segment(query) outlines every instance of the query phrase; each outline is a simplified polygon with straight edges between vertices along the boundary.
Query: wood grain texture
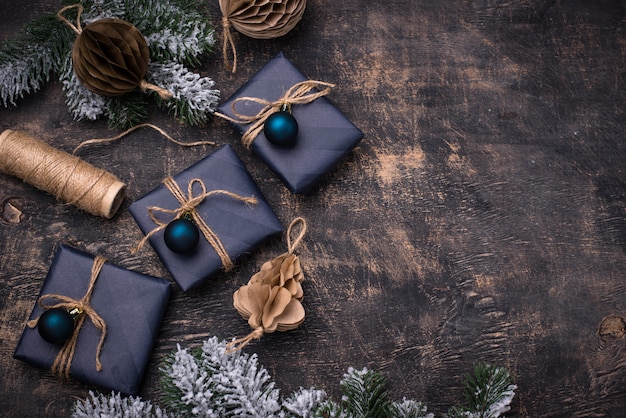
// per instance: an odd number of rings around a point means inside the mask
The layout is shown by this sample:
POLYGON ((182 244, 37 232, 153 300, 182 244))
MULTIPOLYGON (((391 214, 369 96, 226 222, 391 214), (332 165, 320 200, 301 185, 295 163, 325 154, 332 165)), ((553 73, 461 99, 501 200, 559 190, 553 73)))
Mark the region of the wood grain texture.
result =
MULTIPOLYGON (((303 387, 318 386, 337 398, 339 381, 349 366, 377 369, 388 378, 391 397, 422 399, 436 414, 461 401, 461 377, 474 362, 485 361, 512 369, 518 387, 513 416, 623 416, 626 399, 626 337, 599 336, 599 323, 610 314, 626 318, 626 113, 626 18, 624 1, 426 1, 310 0, 302 22, 287 37, 262 42, 236 34, 239 62, 237 75, 225 72, 219 52, 203 61, 201 72, 214 78, 225 99, 280 50, 310 78, 337 83, 329 99, 366 133, 363 142, 307 196, 293 196, 258 158, 246 151, 228 125, 217 119, 204 128, 186 128, 155 108, 148 119, 178 138, 231 143, 285 226, 296 216, 306 217, 310 231, 298 249, 305 273, 305 323, 295 331, 268 335, 245 350, 256 353, 284 393, 303 387)), ((90 388, 74 382, 61 383, 49 374, 11 358, 57 246, 64 242, 104 256, 123 267, 171 279, 150 247, 133 256, 128 252, 142 236, 127 210, 129 203, 153 188, 165 175, 178 173, 212 151, 213 147, 180 148, 150 131, 140 131, 115 144, 88 148, 81 157, 115 174, 128 184, 128 198, 114 220, 100 219, 81 213, 16 179, 0 174, 1 214, 13 214, 7 203, 21 211, 20 221, 5 215, 0 227, 0 408, 6 416, 67 416, 76 397, 84 398, 90 388)), ((227 338, 246 335, 248 328, 232 306, 232 295, 264 262, 286 250, 285 242, 277 238, 239 262, 234 272, 216 276, 194 291, 175 289, 140 395, 157 402, 158 363, 178 344, 195 347, 211 335, 227 338)), ((113 135, 103 122, 75 122, 67 111, 59 82, 51 81, 42 91, 20 100, 16 108, 0 108, 0 129, 19 129, 69 152, 82 140, 113 135)), ((48 0, 0 5, 0 40, 13 37, 20 25, 40 14, 58 10, 60 2, 48 0)), ((207 2, 207 11, 219 22, 218 2, 207 2)))

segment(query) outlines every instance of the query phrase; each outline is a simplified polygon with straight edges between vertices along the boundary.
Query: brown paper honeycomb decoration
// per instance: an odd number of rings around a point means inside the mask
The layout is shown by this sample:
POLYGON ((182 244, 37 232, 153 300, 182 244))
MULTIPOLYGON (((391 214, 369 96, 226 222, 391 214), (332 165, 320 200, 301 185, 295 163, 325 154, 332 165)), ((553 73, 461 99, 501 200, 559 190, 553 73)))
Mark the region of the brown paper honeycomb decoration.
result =
POLYGON ((257 39, 269 39, 279 37, 284 35, 294 28, 301 19, 306 6, 306 0, 220 0, 219 2, 222 13, 230 22, 237 31, 247 36, 257 39))
POLYGON ((223 54, 226 67, 233 72, 236 72, 237 53, 230 29, 231 26, 240 33, 255 39, 270 39, 282 36, 292 30, 301 19, 306 7, 306 0, 219 0, 220 8, 223 15, 224 39, 223 54), (228 48, 232 49, 233 61, 232 65, 229 63, 228 48))
POLYGON ((74 43, 72 54, 72 63, 76 76, 85 87, 94 93, 106 96, 114 96, 127 93, 141 86, 146 73, 149 60, 149 50, 145 39, 139 31, 131 24, 121 19, 105 18, 94 22, 84 27, 74 43))

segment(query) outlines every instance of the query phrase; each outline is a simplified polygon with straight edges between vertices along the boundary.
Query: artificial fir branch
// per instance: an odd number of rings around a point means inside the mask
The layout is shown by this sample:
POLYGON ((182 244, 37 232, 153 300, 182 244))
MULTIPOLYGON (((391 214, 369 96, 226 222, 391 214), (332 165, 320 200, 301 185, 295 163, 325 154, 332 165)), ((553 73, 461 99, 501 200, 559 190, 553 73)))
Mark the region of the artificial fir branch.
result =
MULTIPOLYGON (((93 0, 89 1, 79 1, 84 7, 83 19, 86 24, 93 22, 95 20, 103 18, 113 18, 126 19, 126 12, 127 6, 133 1, 127 0, 93 0)), ((64 0, 64 5, 69 5, 77 3, 75 0, 64 0)))
POLYGON ((352 416, 367 418, 376 418, 391 417, 390 403, 387 399, 387 392, 385 389, 385 379, 380 373, 371 371, 366 368, 357 371, 353 368, 349 368, 348 372, 344 377, 340 384, 342 393, 344 394, 343 401, 344 409, 348 411, 352 416))
POLYGON ((286 399, 282 403, 285 416, 309 418, 316 416, 315 412, 322 404, 327 396, 325 391, 321 390, 300 388, 299 390, 293 393, 286 399))
POLYGON ((108 124, 110 128, 117 128, 127 129, 137 125, 147 118, 148 114, 148 102, 145 95, 137 92, 133 92, 122 96, 107 99, 109 104, 106 113, 108 120, 108 124))
MULTIPOLYGON (((225 342, 214 337, 207 340, 196 351, 179 348, 166 358, 161 368, 162 378, 159 387, 166 410, 135 397, 123 398, 114 393, 107 396, 90 393, 91 400, 78 401, 75 406, 73 418, 99 418, 104 416, 153 417, 238 417, 261 418, 265 417, 288 418, 362 418, 366 417, 423 418, 434 418, 423 403, 405 398, 400 402, 391 402, 385 389, 385 380, 380 373, 365 368, 360 370, 350 368, 339 384, 343 395, 340 403, 327 399, 323 390, 301 388, 286 398, 281 397, 267 370, 260 365, 255 354, 249 355, 241 351, 227 352, 225 342)), ((467 404, 450 409, 444 417, 473 418, 496 418, 508 411, 516 388, 507 369, 480 364, 474 367, 473 375, 466 375, 464 381, 467 404)))
POLYGON ((341 380, 340 385, 343 396, 340 405, 330 400, 321 404, 316 411, 316 416, 339 418, 383 418, 387 417, 400 418, 434 418, 433 413, 427 413, 427 407, 420 402, 404 398, 402 402, 392 402, 388 400, 388 394, 385 388, 386 383, 384 378, 380 373, 366 369, 358 370, 351 367, 341 380))
POLYGON ((394 402, 392 405, 392 415, 396 418, 434 418, 434 413, 427 413, 427 406, 420 402, 404 398, 402 402, 394 402))
POLYGON ((166 362, 162 370, 163 374, 162 385, 166 404, 174 410, 184 411, 188 416, 217 417, 270 417, 280 409, 278 401, 279 392, 274 386, 266 369, 259 367, 256 355, 249 356, 242 353, 226 353, 226 342, 219 342, 215 336, 205 342, 200 350, 193 352, 179 348, 166 362))
POLYGON ((66 51, 70 48, 74 38, 73 33, 53 16, 45 16, 34 20, 11 41, 4 41, 0 46, 0 100, 6 108, 10 104, 16 106, 16 100, 22 98, 27 94, 39 91, 44 84, 49 81, 52 72, 60 72, 66 57, 66 51))
POLYGON ((198 11, 205 6, 197 0, 170 0, 169 4, 158 0, 135 0, 133 7, 128 8, 127 20, 137 22, 136 26, 145 36, 149 46, 152 59, 159 62, 174 61, 189 65, 196 65, 200 63, 198 57, 207 52, 211 51, 216 41, 215 31, 206 19, 198 11))
POLYGON ((178 346, 178 350, 167 357, 161 370, 162 372, 161 389, 165 403, 174 410, 191 414, 198 406, 194 405, 195 393, 205 393, 204 397, 205 401, 198 399, 203 403, 199 406, 206 406, 211 400, 212 395, 210 391, 204 390, 203 385, 208 376, 208 371, 201 371, 196 358, 178 346))
POLYGON ((63 90, 66 96, 66 103, 75 120, 96 120, 98 117, 106 112, 111 100, 93 93, 84 87, 79 81, 75 74, 71 65, 71 60, 68 56, 64 62, 63 68, 59 76, 63 90))
MULTIPOLYGON (((218 105, 219 91, 215 89, 213 80, 188 70, 183 65, 197 65, 204 54, 211 52, 216 41, 215 33, 209 18, 200 12, 204 5, 197 0, 81 0, 84 9, 81 19, 83 26, 103 18, 112 17, 126 20, 135 25, 145 37, 150 51, 151 63, 145 78, 164 82, 162 86, 175 94, 171 102, 162 102, 157 97, 157 103, 183 122, 190 125, 203 125, 218 105)), ((122 96, 104 97, 92 93, 80 84, 73 72, 70 52, 77 34, 51 14, 34 20, 14 39, 0 44, 0 101, 6 107, 10 105, 16 106, 18 99, 37 91, 56 73, 61 81, 69 110, 76 120, 93 120, 107 116, 109 127, 128 128, 141 122, 146 118, 148 102, 136 91, 122 96)), ((65 0, 65 4, 73 4, 77 1, 65 0)))
POLYGON ((137 397, 132 397, 122 398, 119 393, 115 393, 109 396, 102 394, 96 394, 90 390, 90 398, 83 402, 76 403, 73 414, 73 418, 106 417, 145 418, 176 418, 177 415, 169 413, 156 405, 137 397))
POLYGON ((149 69, 150 81, 165 88, 172 93, 173 97, 167 101, 158 100, 159 105, 167 109, 183 122, 192 125, 202 125, 208 120, 208 116, 214 109, 219 99, 219 90, 213 89, 215 82, 207 77, 202 77, 190 71, 180 64, 176 63, 150 64, 149 69))
POLYGON ((466 405, 454 407, 446 414, 446 418, 494 418, 502 415, 510 410, 510 404, 514 396, 514 392, 517 386, 512 383, 512 377, 510 373, 507 369, 487 364, 482 363, 474 366, 473 370, 473 374, 466 374, 464 380, 464 395, 467 401, 466 405))

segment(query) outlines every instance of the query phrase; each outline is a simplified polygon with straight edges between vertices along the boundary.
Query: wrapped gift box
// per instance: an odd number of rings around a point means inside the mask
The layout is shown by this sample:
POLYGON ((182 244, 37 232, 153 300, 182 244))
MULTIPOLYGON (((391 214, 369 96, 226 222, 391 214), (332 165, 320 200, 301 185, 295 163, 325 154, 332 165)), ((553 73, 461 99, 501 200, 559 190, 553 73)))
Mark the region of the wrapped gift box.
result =
MULTIPOLYGON (((222 243, 232 261, 247 253, 251 252, 270 237, 283 232, 282 226, 243 164, 229 145, 225 145, 173 178, 186 195, 189 181, 197 177, 204 182, 207 192, 214 190, 223 190, 247 197, 253 196, 258 200, 258 204, 249 204, 225 195, 212 195, 195 208, 204 221, 215 233, 222 243)), ((194 252, 190 254, 180 254, 172 251, 166 246, 162 230, 150 237, 149 242, 180 287, 185 290, 195 287, 222 268, 222 262, 216 251, 202 235, 194 252)), ((145 235, 158 227, 149 215, 148 208, 154 206, 165 209, 175 210, 180 207, 180 203, 165 186, 161 185, 133 203, 128 209, 145 235)), ((167 222, 173 215, 155 213, 160 221, 167 222)))
MULTIPOLYGON (((168 281, 124 269, 107 262, 102 268, 95 285, 90 302, 92 306, 105 322, 107 331, 100 357, 102 371, 96 371, 96 349, 102 334, 87 317, 80 330, 70 372, 75 379, 87 384, 135 395, 139 388, 152 351, 154 341, 158 334, 171 292, 171 285, 168 281)), ((84 296, 88 288, 94 257, 76 249, 63 245, 57 251, 41 290, 40 296, 46 294, 59 294, 78 300, 84 296)), ((17 346, 14 357, 39 367, 50 369, 61 347, 47 342, 41 338, 37 329, 26 327, 17 346)), ((29 319, 37 318, 45 311, 36 303, 29 319)))
MULTIPOLYGON (((250 147, 274 172, 293 193, 306 193, 329 171, 360 142, 364 133, 350 122, 331 102, 327 97, 321 97, 310 103, 292 106, 292 114, 298 122, 299 130, 296 144, 289 148, 281 148, 270 143, 261 131, 250 147)), ((239 97, 253 97, 273 101, 279 99, 291 86, 308 79, 281 53, 267 64, 218 108, 220 112, 232 118, 236 118, 231 104, 239 97)), ((252 116, 258 113, 262 105, 249 101, 237 102, 236 111, 243 115, 252 116)), ((233 124, 242 135, 248 128, 248 124, 233 124)))

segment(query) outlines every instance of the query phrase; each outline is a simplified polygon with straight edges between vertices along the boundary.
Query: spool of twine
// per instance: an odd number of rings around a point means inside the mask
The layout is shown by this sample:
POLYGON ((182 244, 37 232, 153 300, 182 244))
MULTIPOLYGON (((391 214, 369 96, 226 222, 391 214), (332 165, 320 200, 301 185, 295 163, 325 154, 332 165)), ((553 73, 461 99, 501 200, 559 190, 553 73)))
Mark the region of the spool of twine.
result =
POLYGON ((126 186, 114 175, 104 170, 100 169, 77 157, 52 147, 47 144, 20 131, 6 130, 0 134, 0 172, 14 176, 33 186, 54 196, 62 202, 73 205, 91 214, 108 218, 112 218, 119 208, 125 196, 126 186))

